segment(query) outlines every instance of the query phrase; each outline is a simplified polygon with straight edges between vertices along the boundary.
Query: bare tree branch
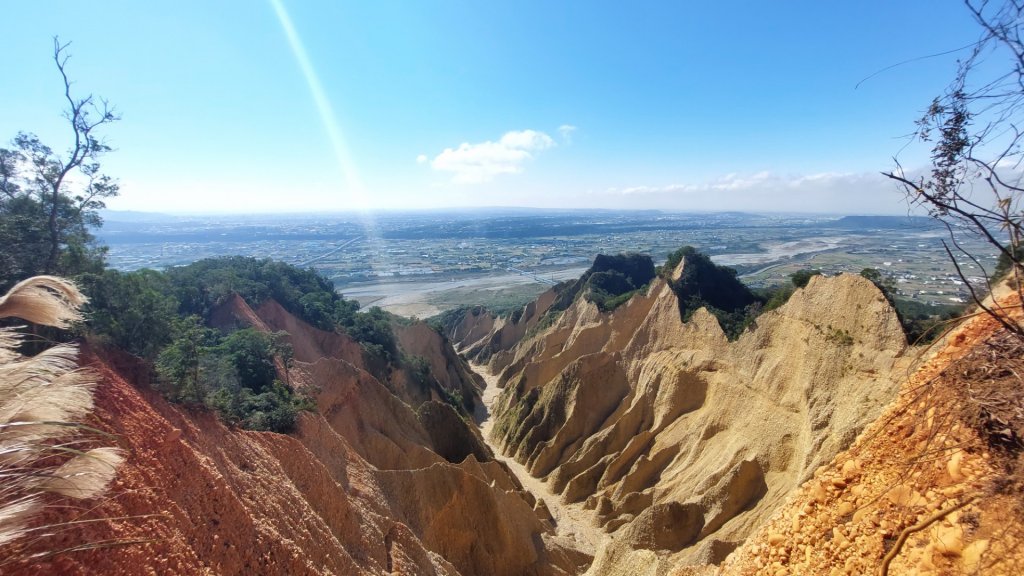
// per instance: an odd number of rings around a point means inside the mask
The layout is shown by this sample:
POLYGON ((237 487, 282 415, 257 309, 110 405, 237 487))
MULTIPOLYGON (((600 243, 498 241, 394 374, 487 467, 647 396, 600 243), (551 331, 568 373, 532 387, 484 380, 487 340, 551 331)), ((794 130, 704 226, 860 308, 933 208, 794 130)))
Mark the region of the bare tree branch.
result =
MULTIPOLYGON (((110 148, 93 136, 93 130, 119 119, 103 99, 101 108, 96 107, 92 94, 80 99, 73 98, 71 90, 72 84, 67 75, 66 66, 70 56, 66 51, 70 43, 61 44, 57 36, 53 40, 54 51, 53 58, 64 84, 64 95, 68 105, 65 114, 73 133, 73 144, 66 158, 59 158, 55 160, 58 171, 50 178, 43 178, 48 186, 50 194, 48 224, 50 246, 44 269, 46 273, 55 273, 60 249, 61 226, 58 218, 64 182, 71 172, 81 169, 85 161, 97 159, 110 148), (89 119, 91 113, 97 115, 94 120, 89 119)), ((112 191, 116 194, 116 188, 112 191)))
POLYGON ((102 258, 90 245, 93 239, 88 229, 99 221, 98 210, 105 206, 104 199, 118 195, 118 183, 100 172, 100 160, 111 148, 99 134, 105 126, 119 120, 118 114, 106 100, 89 94, 84 97, 76 96, 68 71, 70 43, 63 43, 54 36, 52 58, 61 79, 65 104, 63 115, 71 132, 70 144, 64 153, 57 152, 29 133, 18 133, 13 140, 11 149, 0 148, 0 209, 6 218, 0 228, 0 236, 7 254, 0 255, 0 285, 38 274, 77 273, 88 259, 102 258), (74 252, 74 262, 65 257, 74 252))

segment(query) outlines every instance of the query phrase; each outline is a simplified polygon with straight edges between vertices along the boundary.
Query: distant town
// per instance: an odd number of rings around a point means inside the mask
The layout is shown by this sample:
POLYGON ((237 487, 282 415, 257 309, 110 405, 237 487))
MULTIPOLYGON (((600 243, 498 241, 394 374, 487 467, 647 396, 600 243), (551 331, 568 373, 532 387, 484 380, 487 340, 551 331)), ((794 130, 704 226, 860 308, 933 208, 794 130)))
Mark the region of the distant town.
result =
MULTIPOLYGON (((554 283, 578 276, 599 253, 637 252, 651 255, 657 264, 679 246, 691 245, 710 255, 717 263, 732 266, 749 286, 764 287, 788 281, 790 273, 809 267, 830 274, 875 268, 894 283, 901 297, 933 305, 966 302, 971 296, 942 246, 947 230, 925 217, 769 215, 738 213, 687 214, 650 211, 538 211, 509 209, 374 214, 176 217, 153 214, 108 212, 100 237, 109 247, 109 264, 121 270, 171 267, 214 256, 241 255, 276 259, 323 272, 342 293, 366 306, 378 305, 398 313, 425 316, 462 304, 481 304, 499 307, 521 305, 554 283)), ((977 239, 959 238, 960 244, 979 257, 977 263, 965 256, 958 258, 963 274, 980 281, 995 266, 995 254, 977 239)))

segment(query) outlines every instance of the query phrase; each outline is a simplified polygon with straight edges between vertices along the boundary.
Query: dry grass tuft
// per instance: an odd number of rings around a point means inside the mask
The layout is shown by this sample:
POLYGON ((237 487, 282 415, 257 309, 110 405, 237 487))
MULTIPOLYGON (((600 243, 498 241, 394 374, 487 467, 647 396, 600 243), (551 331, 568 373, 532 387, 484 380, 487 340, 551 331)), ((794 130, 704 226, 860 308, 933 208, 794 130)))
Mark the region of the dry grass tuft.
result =
MULTIPOLYGON (((76 346, 60 344, 29 358, 18 352, 21 335, 14 329, 0 329, 0 545, 11 543, 28 533, 32 520, 42 511, 49 494, 76 499, 96 498, 105 491, 123 460, 122 451, 111 447, 89 448, 93 441, 82 437, 82 431, 90 430, 78 423, 92 411, 95 374, 78 367, 76 346)), ((16 317, 41 325, 66 327, 82 318, 77 308, 87 300, 72 283, 56 277, 40 276, 19 283, 0 299, 0 318, 16 317)))
POLYGON ((0 298, 0 317, 17 317, 33 323, 61 328, 66 328, 72 323, 81 319, 80 308, 88 299, 69 281, 54 276, 37 276, 20 282, 10 289, 6 295, 0 298))

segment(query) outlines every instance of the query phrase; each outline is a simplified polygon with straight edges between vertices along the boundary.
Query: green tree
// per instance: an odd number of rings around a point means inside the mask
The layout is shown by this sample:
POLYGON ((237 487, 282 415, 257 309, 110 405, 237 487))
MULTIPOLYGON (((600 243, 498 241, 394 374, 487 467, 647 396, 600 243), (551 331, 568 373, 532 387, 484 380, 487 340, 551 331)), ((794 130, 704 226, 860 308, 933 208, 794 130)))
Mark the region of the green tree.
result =
POLYGON ((62 78, 67 105, 64 114, 71 132, 71 143, 66 152, 58 153, 30 133, 20 133, 14 138, 10 149, 0 148, 0 239, 5 249, 0 275, 0 289, 5 289, 22 278, 40 273, 68 275, 102 271, 105 249, 97 246, 90 230, 103 224, 97 211, 105 207, 105 199, 118 195, 117 182, 101 172, 99 159, 111 149, 99 136, 101 128, 120 119, 106 101, 90 94, 81 99, 72 95, 72 84, 66 73, 68 45, 54 38, 53 59, 62 78))
POLYGON ((89 330, 98 337, 130 353, 152 360, 172 337, 174 321, 177 317, 178 301, 171 295, 172 289, 165 275, 157 271, 147 269, 125 273, 108 269, 99 274, 87 274, 80 277, 79 282, 84 292, 90 300, 86 308, 89 330))
POLYGON ((810 280, 814 276, 821 275, 821 270, 806 269, 802 269, 791 274, 790 278, 793 285, 798 288, 806 287, 810 280))
POLYGON ((668 256, 668 263, 683 261, 682 273, 678 279, 670 282, 670 286, 676 294, 681 318, 686 321, 701 307, 707 308, 718 320, 724 332, 730 340, 735 340, 749 327, 753 325, 756 317, 764 311, 764 303, 763 298, 753 293, 738 279, 736 270, 729 267, 716 265, 707 255, 701 253, 691 246, 684 246, 668 256))
POLYGON ((203 361, 210 351, 217 338, 215 332, 205 327, 198 316, 193 315, 175 320, 174 329, 175 336, 171 343, 160 352, 156 360, 155 365, 161 387, 170 400, 190 404, 204 404, 208 390, 206 374, 207 368, 203 361))
MULTIPOLYGON (((996 281, 1001 280, 1009 275, 1016 264, 1014 260, 1006 253, 1001 252, 998 257, 996 266, 992 273, 991 278, 996 281)), ((1024 262, 1024 245, 1018 245, 1014 251, 1016 262, 1024 262)))
POLYGON ((184 313, 201 315, 208 320, 212 310, 233 294, 237 294, 254 308, 270 297, 287 310, 314 326, 331 332, 340 326, 351 326, 358 308, 358 303, 346 300, 336 292, 331 281, 312 269, 303 269, 277 261, 238 256, 229 256, 204 259, 185 266, 172 268, 166 271, 184 313))
POLYGON ((890 278, 884 275, 877 269, 868 267, 861 270, 860 275, 869 280, 882 291, 883 295, 893 304, 897 293, 896 287, 890 278))
POLYGON ((722 311, 733 312, 742 309, 760 300, 737 278, 737 271, 729 267, 716 265, 709 257, 690 246, 685 246, 669 257, 669 261, 685 260, 680 278, 670 284, 680 300, 681 316, 686 320, 697 309, 704 306, 709 306, 722 311))
POLYGON ((235 331, 223 337, 215 330, 206 327, 199 316, 193 315, 175 322, 173 341, 158 355, 155 365, 160 389, 170 400, 196 406, 204 405, 213 409, 226 421, 248 429, 287 432, 293 428, 298 410, 315 408, 315 402, 309 397, 298 395, 277 379, 275 357, 287 365, 291 357, 291 347, 283 341, 284 333, 266 334, 250 328, 235 331))
POLYGON ((240 425, 246 429, 287 433, 294 429, 297 414, 300 409, 312 409, 314 405, 310 405, 304 399, 296 397, 289 389, 279 382, 275 382, 269 390, 258 393, 242 386, 222 387, 209 396, 209 404, 229 423, 240 425))
POLYGON ((391 324, 390 316, 384 311, 378 307, 372 307, 369 311, 356 314, 351 326, 345 328, 350 336, 361 344, 370 354, 387 362, 392 362, 397 357, 397 346, 391 324))
POLYGON ((287 432, 293 429, 298 409, 316 407, 309 400, 295 395, 293 391, 276 378, 277 374, 275 358, 280 358, 286 365, 291 357, 291 348, 283 340, 283 333, 267 334, 250 328, 236 331, 228 335, 214 351, 232 370, 234 377, 216 383, 214 392, 208 396, 208 403, 229 422, 238 424, 248 429, 287 432))
POLYGON ((219 346, 234 367, 239 380, 242 386, 255 392, 262 392, 272 387, 277 375, 277 371, 274 360, 279 347, 276 337, 251 328, 247 328, 230 333, 219 346))
POLYGON ((909 342, 914 343, 925 343, 931 341, 939 332, 937 328, 942 327, 942 320, 948 320, 962 311, 962 307, 956 306, 925 306, 911 300, 898 298, 896 285, 891 279, 874 268, 864 268, 859 274, 869 280, 880 290, 887 301, 892 306, 909 342))

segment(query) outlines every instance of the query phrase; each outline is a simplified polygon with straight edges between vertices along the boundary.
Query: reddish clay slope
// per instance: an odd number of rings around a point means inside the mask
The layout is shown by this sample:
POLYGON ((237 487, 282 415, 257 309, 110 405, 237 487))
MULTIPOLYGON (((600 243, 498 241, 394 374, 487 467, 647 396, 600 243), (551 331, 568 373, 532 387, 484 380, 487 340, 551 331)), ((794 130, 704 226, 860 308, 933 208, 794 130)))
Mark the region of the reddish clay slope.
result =
MULTIPOLYGON (((537 517, 516 479, 500 464, 471 456, 461 464, 449 462, 434 450, 432 436, 415 411, 361 366, 348 337, 315 330, 272 304, 263 306, 259 317, 241 299, 234 299, 218 319, 268 330, 289 328, 297 356, 315 361, 296 361, 290 380, 307 384, 318 391, 319 414, 300 414, 297 431, 290 435, 229 429, 212 414, 169 404, 142 382, 144 371, 132 370, 130 364, 117 369, 104 357, 86 356, 103 378, 97 393, 96 425, 115 434, 129 456, 108 498, 83 517, 94 521, 73 525, 49 546, 61 548, 116 540, 120 545, 58 555, 32 565, 4 566, 4 574, 455 574, 538 575, 576 573, 578 569, 564 552, 541 536, 551 529, 537 517)), ((56 511, 52 520, 78 520, 80 512, 56 511)), ((489 456, 471 446, 462 451, 489 456)))
POLYGON ((316 329, 287 312, 279 303, 272 299, 263 302, 256 310, 254 316, 272 331, 286 331, 294 352, 295 359, 304 362, 313 362, 323 357, 334 357, 358 364, 362 362, 362 352, 360 346, 347 336, 316 329))
MULTIPOLYGON (((90 517, 115 519, 68 532, 65 543, 146 539, 150 542, 57 556, 54 560, 14 571, 29 574, 135 574, 158 573, 194 574, 289 573, 293 574, 384 573, 388 555, 383 536, 392 528, 374 507, 367 466, 336 436, 334 447, 342 465, 331 472, 295 438, 276 434, 228 430, 211 414, 189 414, 151 392, 135 388, 94 356, 87 360, 103 376, 103 384, 97 391, 97 417, 107 429, 119 435, 121 445, 131 457, 118 476, 109 498, 90 517)), ((299 438, 311 427, 312 415, 300 418, 299 438)), ((416 567, 428 574, 435 568, 428 562, 416 567)), ((422 548, 413 538, 403 546, 422 548)), ((422 550, 407 555, 422 557, 422 550)))
MULTIPOLYGON (((1019 445, 1006 447, 1003 424, 994 428, 978 414, 994 413, 1005 407, 1020 414, 1024 389, 1019 376, 1024 372, 1023 345, 1001 331, 992 319, 982 314, 958 328, 932 358, 903 383, 897 400, 850 448, 819 469, 761 529, 722 565, 719 574, 879 574, 887 561, 890 574, 961 574, 1016 575, 1024 573, 1024 472, 1019 445)), ((677 574, 691 574, 699 571, 681 568, 677 574)))

